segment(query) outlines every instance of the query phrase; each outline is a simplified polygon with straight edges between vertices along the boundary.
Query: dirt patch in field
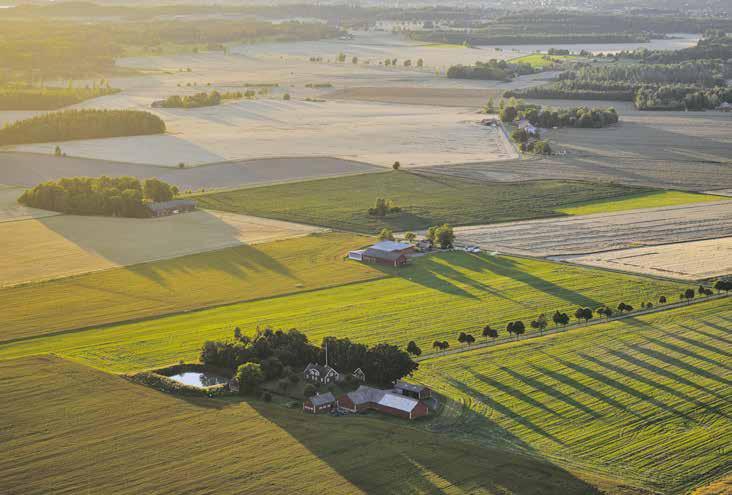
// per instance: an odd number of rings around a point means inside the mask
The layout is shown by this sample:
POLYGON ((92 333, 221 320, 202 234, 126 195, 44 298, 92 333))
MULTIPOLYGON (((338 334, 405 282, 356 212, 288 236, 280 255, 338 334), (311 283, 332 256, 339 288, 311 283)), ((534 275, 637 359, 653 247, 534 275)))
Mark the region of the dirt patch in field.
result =
POLYGON ((30 208, 22 205, 17 202, 17 198, 23 193, 24 188, 6 187, 0 185, 0 223, 37 218, 42 218, 57 215, 59 213, 40 209, 30 208))
POLYGON ((305 235, 324 230, 316 227, 221 212, 200 211, 192 213, 154 219, 137 219, 62 215, 40 219, 0 223, 0 278, 3 286, 38 280, 49 279, 161 259, 165 259, 244 244, 252 244, 305 235))
POLYGON ((456 229, 457 237, 461 243, 478 245, 488 250, 534 256, 550 256, 589 253, 704 239, 732 236, 732 201, 718 202, 608 213, 565 217, 553 219, 516 222, 501 224, 460 227, 456 229))
POLYGON ((616 269, 640 274, 661 276, 687 280, 698 280, 721 276, 732 273, 732 237, 707 240, 648 247, 620 250, 581 256, 562 257, 563 261, 604 268, 616 269))

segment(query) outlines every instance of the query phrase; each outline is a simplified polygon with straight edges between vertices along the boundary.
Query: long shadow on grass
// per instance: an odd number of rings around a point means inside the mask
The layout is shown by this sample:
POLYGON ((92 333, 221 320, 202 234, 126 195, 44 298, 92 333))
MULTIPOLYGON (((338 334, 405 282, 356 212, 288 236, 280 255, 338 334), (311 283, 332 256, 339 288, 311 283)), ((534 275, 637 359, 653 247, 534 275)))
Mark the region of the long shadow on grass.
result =
POLYGON ((690 358, 705 362, 710 365, 728 370, 732 369, 727 364, 709 357, 701 355, 685 347, 681 347, 671 343, 650 337, 646 337, 646 340, 658 346, 673 352, 684 355, 690 358))
POLYGON ((523 383, 532 388, 558 400, 572 407, 581 411, 592 418, 597 418, 602 416, 587 406, 549 385, 544 383, 540 380, 524 375, 506 367, 499 367, 500 370, 510 375, 515 379, 523 383))
MULTIPOLYGON (((264 417, 281 428, 355 487, 368 493, 441 493, 454 491, 456 487, 466 492, 482 492, 529 495, 601 495, 601 491, 534 453, 530 456, 462 441, 447 433, 434 433, 419 429, 419 423, 373 414, 363 417, 353 416, 339 417, 314 416, 253 402, 253 407, 264 417)), ((484 425, 471 425, 479 428, 500 428, 481 415, 484 425)), ((519 440, 501 428, 501 434, 520 444, 519 440)))
POLYGON ((609 377, 604 374, 586 367, 579 364, 570 362, 554 356, 554 359, 564 366, 571 369, 608 387, 612 388, 643 401, 647 402, 668 413, 685 418, 686 414, 632 387, 627 384, 609 377))
MULTIPOLYGON (((703 409, 707 410, 711 410, 726 417, 727 415, 708 405, 670 386, 659 383, 655 380, 631 371, 625 368, 607 363, 585 354, 580 354, 580 357, 608 370, 627 377, 635 381, 660 390, 703 409)), ((712 392, 696 384, 663 369, 642 361, 634 359, 630 356, 622 352, 607 350, 607 352, 633 365, 636 365, 649 371, 700 390, 707 394, 716 395, 712 392)))
POLYGON ((672 357, 655 350, 642 347, 641 345, 633 345, 632 349, 647 356, 679 369, 683 369, 696 376, 700 376, 712 381, 718 382, 720 384, 726 386, 732 385, 732 381, 728 380, 721 376, 712 373, 704 369, 687 363, 677 358, 672 357))
MULTIPOLYGON (((721 317, 730 323, 730 327, 726 328, 711 322, 704 320, 701 321, 702 324, 711 328, 724 332, 725 334, 729 334, 732 327, 732 319, 721 317)), ((697 328, 693 328, 694 332, 699 333, 713 339, 717 340, 726 344, 732 344, 732 340, 727 339, 722 336, 715 334, 706 332, 701 330, 697 328)))
MULTIPOLYGON (((663 332, 663 337, 678 340, 686 344, 706 351, 724 356, 726 358, 732 357, 732 354, 718 347, 713 346, 688 337, 671 332, 663 332)), ((680 324, 677 325, 682 328, 683 328, 691 333, 697 332, 711 338, 715 338, 710 334, 706 334, 697 329, 680 324)), ((727 343, 732 344, 732 341, 727 343)))
MULTIPOLYGON (((580 293, 559 285, 535 275, 519 267, 518 263, 509 258, 484 255, 465 254, 451 258, 451 262, 475 271, 493 273, 525 284, 535 290, 549 294, 575 305, 595 308, 602 305, 603 303, 580 293)), ((591 276, 589 270, 587 276, 591 276)))

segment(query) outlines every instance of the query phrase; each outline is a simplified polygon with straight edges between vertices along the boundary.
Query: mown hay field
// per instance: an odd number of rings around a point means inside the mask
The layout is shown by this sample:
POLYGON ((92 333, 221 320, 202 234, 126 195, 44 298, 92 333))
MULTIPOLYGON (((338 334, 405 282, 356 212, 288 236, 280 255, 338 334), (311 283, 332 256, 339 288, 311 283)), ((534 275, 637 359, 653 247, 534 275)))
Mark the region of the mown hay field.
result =
POLYGON ((383 272, 366 265, 344 261, 346 251, 368 244, 372 239, 359 235, 340 233, 326 233, 251 246, 247 245, 160 261, 107 270, 44 282, 0 289, 0 298, 4 303, 0 342, 31 337, 70 329, 190 310, 203 307, 263 298, 368 280, 386 276, 383 272))
POLYGON ((646 208, 652 208, 724 201, 726 197, 706 194, 699 194, 680 191, 651 191, 615 200, 593 200, 557 210, 568 215, 581 215, 612 212, 646 208))
POLYGON ((569 463, 578 463, 664 493, 685 493, 694 486, 707 483, 729 471, 728 449, 732 433, 732 405, 730 358, 732 354, 732 306, 727 298, 701 304, 604 324, 538 339, 429 360, 421 363, 417 378, 453 400, 463 403, 477 419, 465 424, 443 418, 442 430, 462 430, 473 438, 508 448, 529 448, 569 463), (506 430, 512 437, 501 438, 506 430))
POLYGON ((323 230, 309 226, 220 212, 197 211, 189 213, 165 217, 144 219, 91 216, 63 215, 12 222, 0 223, 0 287, 73 275, 231 247, 308 235, 323 230))
POLYGON ((540 459, 468 444, 411 428, 404 422, 385 421, 372 415, 333 418, 326 415, 316 417, 276 404, 256 400, 189 398, 176 397, 56 357, 44 356, 0 363, 0 400, 3 405, 0 428, 3 452, 0 456, 0 476, 4 495, 30 495, 54 493, 176 494, 383 493, 475 493, 500 495, 581 495, 605 493, 613 495, 640 494, 611 479, 568 471, 540 459))
POLYGON ((349 337, 353 340, 371 344, 387 342, 405 346, 412 339, 427 353, 435 339, 447 340, 457 347, 456 339, 460 331, 470 332, 477 336, 484 325, 490 324, 502 329, 509 320, 523 319, 526 324, 542 312, 551 315, 557 308, 572 314, 578 306, 587 306, 594 309, 605 303, 615 307, 621 300, 639 308, 642 301, 657 301, 661 293, 672 299, 687 285, 557 263, 509 257, 496 257, 455 252, 421 258, 409 267, 401 269, 393 277, 304 293, 254 301, 143 321, 0 344, 0 359, 52 352, 99 368, 117 372, 127 372, 175 363, 179 360, 195 360, 205 339, 230 338, 235 325, 251 335, 257 327, 298 328, 318 343, 325 336, 349 337))
POLYGON ((511 184, 477 182, 442 176, 399 172, 361 175, 270 186, 196 196, 202 207, 361 232, 375 232, 384 227, 400 230, 421 229, 446 222, 455 225, 465 225, 550 217, 562 215, 557 209, 591 200, 616 200, 630 194, 637 194, 645 190, 609 184, 598 184, 578 182, 542 181, 511 184), (369 216, 368 209, 374 206, 377 197, 393 201, 402 211, 383 218, 369 216))

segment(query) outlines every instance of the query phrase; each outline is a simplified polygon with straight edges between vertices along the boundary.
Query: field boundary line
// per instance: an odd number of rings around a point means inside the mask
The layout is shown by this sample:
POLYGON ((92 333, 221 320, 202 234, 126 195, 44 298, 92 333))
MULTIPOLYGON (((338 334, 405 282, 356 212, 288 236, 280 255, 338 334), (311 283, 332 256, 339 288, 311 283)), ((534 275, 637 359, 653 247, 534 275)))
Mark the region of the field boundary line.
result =
POLYGON ((654 307, 650 309, 640 310, 626 314, 622 314, 609 318, 598 318, 585 323, 577 323, 562 327, 558 327, 539 333, 533 332, 527 335, 522 339, 518 339, 511 337, 505 337, 491 341, 429 354, 415 358, 416 363, 445 356, 464 353, 465 352, 512 343, 523 342, 532 339, 540 338, 570 331, 589 327, 601 324, 610 323, 645 315, 657 313, 726 298, 730 295, 727 293, 720 293, 701 298, 697 298, 688 302, 682 301, 654 307))
POLYGON ((139 323, 147 321, 216 309, 228 306, 274 299, 333 289, 383 280, 397 277, 381 271, 382 275, 373 278, 317 287, 309 289, 247 299, 234 300, 211 305, 160 313, 152 315, 120 320, 94 325, 86 325, 33 336, 22 337, 6 340, 0 340, 0 347, 13 344, 63 335, 94 330, 102 330, 111 327, 139 323))

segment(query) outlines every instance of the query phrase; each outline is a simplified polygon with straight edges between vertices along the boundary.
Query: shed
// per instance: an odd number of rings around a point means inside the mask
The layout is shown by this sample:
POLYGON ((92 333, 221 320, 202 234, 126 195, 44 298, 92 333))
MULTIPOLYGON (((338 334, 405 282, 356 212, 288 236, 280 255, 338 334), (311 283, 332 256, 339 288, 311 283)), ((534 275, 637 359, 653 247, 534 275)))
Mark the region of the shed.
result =
POLYGON ((399 393, 405 396, 411 397, 420 400, 425 400, 431 398, 431 389, 425 386, 406 382, 401 380, 396 382, 394 389, 399 393))
POLYGON ((161 202, 153 202, 146 205, 153 217, 158 217, 193 211, 196 209, 196 202, 192 200, 177 199, 179 200, 173 200, 161 202))
POLYGON ((397 251, 391 252, 381 250, 373 248, 367 248, 362 255, 362 260, 367 263, 374 263, 386 265, 399 266, 403 265, 407 263, 407 258, 405 254, 397 251))
POLYGON ((327 393, 315 395, 304 401, 303 406, 303 411, 316 414, 328 412, 334 408, 337 402, 335 397, 332 393, 328 392, 327 393))
POLYGON ((402 395, 362 385, 356 391, 350 392, 338 398, 337 407, 340 409, 351 412, 360 412, 368 410, 376 410, 383 413, 412 420, 413 419, 427 415, 429 411, 427 405, 416 399, 402 395))

